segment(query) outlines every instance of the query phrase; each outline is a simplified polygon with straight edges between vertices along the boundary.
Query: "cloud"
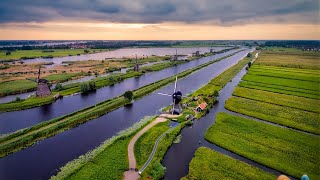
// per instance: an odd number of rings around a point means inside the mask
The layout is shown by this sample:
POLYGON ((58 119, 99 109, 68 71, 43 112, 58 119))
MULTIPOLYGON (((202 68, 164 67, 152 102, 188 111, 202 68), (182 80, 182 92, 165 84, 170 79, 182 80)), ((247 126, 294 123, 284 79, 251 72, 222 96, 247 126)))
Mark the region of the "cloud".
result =
POLYGON ((265 21, 273 23, 294 23, 319 24, 319 1, 317 0, 256 0, 156 0, 66 0, 43 0, 39 1, 31 0, 11 0, 9 1, 0 1, 0 23, 18 23, 37 22, 60 21, 93 21, 106 22, 129 23, 145 23, 152 24, 166 22, 197 23, 213 23, 223 25, 230 25, 242 23, 264 23, 265 21))

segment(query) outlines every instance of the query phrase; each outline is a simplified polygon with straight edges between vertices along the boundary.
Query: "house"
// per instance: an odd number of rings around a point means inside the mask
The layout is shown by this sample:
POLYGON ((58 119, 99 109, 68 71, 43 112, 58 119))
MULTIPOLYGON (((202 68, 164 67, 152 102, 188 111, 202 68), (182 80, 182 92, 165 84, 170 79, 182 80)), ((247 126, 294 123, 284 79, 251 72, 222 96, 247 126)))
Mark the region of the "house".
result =
POLYGON ((207 104, 206 102, 203 102, 200 104, 199 105, 196 109, 196 111, 200 112, 204 110, 206 108, 207 104))

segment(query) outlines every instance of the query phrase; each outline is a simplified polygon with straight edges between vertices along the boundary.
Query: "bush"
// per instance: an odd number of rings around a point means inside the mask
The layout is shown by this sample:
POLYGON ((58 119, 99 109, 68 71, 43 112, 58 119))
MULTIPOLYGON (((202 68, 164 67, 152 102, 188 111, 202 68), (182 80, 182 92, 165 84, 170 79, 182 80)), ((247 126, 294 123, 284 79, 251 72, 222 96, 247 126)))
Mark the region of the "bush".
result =
POLYGON ((123 95, 124 97, 130 101, 133 99, 133 92, 131 91, 126 91, 123 95))
POLYGON ((251 62, 252 61, 248 62, 248 67, 250 68, 252 64, 251 62))
POLYGON ((81 94, 82 93, 87 93, 91 91, 95 90, 96 86, 95 82, 93 81, 89 81, 91 82, 86 82, 81 84, 80 87, 81 94))
POLYGON ((219 95, 219 93, 216 89, 213 94, 214 97, 218 97, 219 95))
POLYGON ((17 102, 21 101, 21 98, 17 96, 15 100, 17 102))
POLYGON ((54 89, 54 90, 59 91, 60 91, 64 90, 63 86, 59 83, 57 83, 54 89))
POLYGON ((249 53, 248 52, 247 57, 252 57, 252 55, 253 54, 249 53))

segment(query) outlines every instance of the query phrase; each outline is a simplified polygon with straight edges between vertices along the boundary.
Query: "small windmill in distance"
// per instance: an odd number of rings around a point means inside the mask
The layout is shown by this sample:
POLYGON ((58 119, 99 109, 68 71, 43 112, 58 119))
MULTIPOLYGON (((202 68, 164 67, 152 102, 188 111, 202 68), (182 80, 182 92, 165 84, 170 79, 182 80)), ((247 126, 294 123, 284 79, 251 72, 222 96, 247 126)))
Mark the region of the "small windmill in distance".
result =
POLYGON ((48 96, 51 94, 51 90, 48 83, 48 80, 44 79, 40 79, 41 69, 41 64, 39 67, 37 82, 38 83, 37 85, 36 96, 41 96, 39 97, 48 96))
POLYGON ((174 89, 173 94, 159 93, 157 94, 161 95, 168 96, 172 97, 173 101, 173 103, 171 111, 172 114, 178 114, 182 113, 182 108, 181 103, 182 99, 182 95, 181 91, 176 91, 177 87, 177 75, 176 78, 175 85, 174 89))
POLYGON ((212 52, 213 54, 214 50, 211 46, 210 51, 211 54, 212 52))
POLYGON ((178 60, 177 50, 176 48, 176 53, 173 57, 173 60, 176 61, 178 60))
POLYGON ((139 71, 139 66, 137 58, 137 53, 136 55, 136 61, 134 67, 134 71, 139 71))

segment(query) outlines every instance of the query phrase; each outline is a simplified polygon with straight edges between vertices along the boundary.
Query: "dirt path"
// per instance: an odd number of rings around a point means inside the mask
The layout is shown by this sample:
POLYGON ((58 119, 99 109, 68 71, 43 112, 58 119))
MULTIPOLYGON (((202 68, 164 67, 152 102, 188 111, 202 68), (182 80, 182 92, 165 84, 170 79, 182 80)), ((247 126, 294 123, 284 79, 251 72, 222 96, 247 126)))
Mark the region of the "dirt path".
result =
POLYGON ((164 122, 168 120, 162 117, 157 117, 154 121, 149 124, 136 134, 131 140, 128 146, 128 152, 129 166, 129 170, 124 173, 124 179, 127 180, 135 180, 139 179, 139 175, 137 171, 135 171, 136 165, 136 161, 134 153, 134 146, 135 142, 139 139, 139 137, 147 131, 152 127, 161 122, 164 122))

